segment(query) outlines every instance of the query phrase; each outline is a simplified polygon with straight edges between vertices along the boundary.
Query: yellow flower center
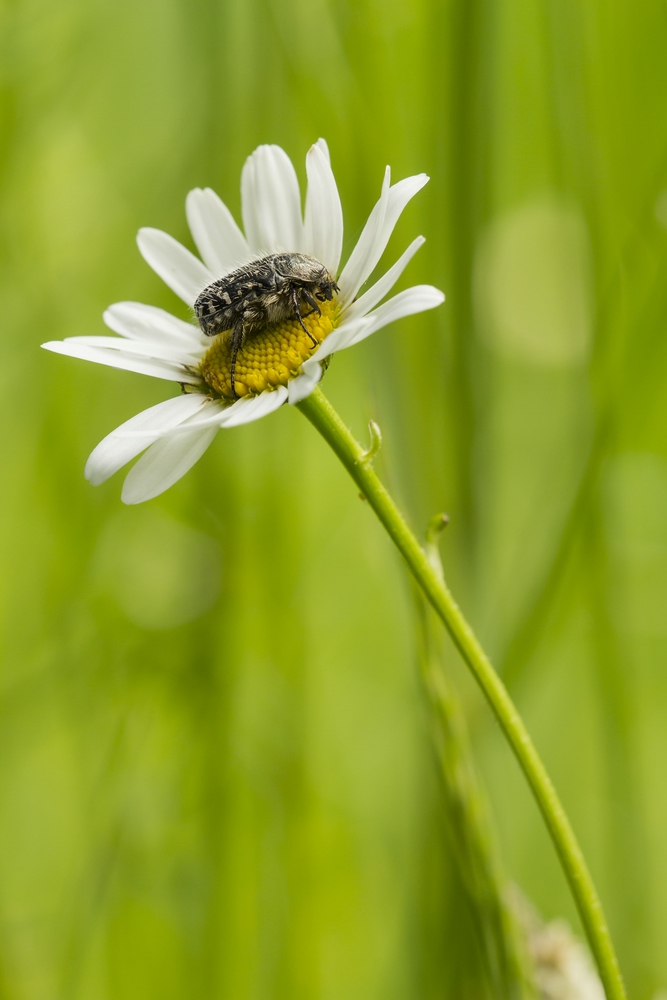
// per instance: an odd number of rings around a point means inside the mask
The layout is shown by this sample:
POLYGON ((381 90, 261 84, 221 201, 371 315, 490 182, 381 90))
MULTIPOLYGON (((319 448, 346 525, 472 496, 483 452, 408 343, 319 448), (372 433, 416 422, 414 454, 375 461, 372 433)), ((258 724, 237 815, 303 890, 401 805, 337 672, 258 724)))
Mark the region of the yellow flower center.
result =
MULTIPOLYGON (((301 364, 313 354, 319 345, 337 325, 341 306, 333 299, 320 304, 321 316, 315 312, 302 318, 304 325, 312 336, 312 340, 294 317, 269 326, 257 333, 251 334, 237 353, 235 372, 235 390, 238 397, 261 392, 285 385, 298 374, 301 364)), ((200 363, 199 374, 216 395, 230 400, 234 398, 231 387, 231 368, 232 354, 229 331, 217 336, 200 363)))

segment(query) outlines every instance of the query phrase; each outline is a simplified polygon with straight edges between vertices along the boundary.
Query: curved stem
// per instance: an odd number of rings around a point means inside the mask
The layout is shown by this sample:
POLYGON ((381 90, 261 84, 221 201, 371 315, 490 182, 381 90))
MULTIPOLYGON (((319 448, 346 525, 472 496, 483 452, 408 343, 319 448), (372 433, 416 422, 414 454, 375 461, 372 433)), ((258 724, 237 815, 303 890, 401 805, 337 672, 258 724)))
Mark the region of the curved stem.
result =
POLYGON ((317 389, 297 406, 326 440, 350 474, 403 556, 423 592, 441 619, 488 701, 525 775, 549 831, 574 897, 592 951, 595 957, 608 1000, 626 1000, 624 985, 599 898, 573 830, 554 787, 525 726, 504 685, 494 669, 442 578, 413 534, 393 500, 372 468, 368 457, 321 391, 317 389))

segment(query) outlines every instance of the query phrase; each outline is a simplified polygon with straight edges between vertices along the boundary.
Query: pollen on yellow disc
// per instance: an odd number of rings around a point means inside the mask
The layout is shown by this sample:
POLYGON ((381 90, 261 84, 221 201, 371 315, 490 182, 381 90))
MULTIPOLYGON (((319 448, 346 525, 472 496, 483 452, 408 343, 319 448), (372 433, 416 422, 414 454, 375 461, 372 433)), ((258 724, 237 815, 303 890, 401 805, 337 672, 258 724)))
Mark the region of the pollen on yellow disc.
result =
MULTIPOLYGON (((321 316, 315 312, 303 318, 303 322, 315 342, 307 334, 296 319, 291 318, 249 335, 237 354, 235 370, 236 397, 255 394, 284 385, 297 375, 301 364, 315 352, 318 346, 336 327, 340 308, 339 304, 333 301, 326 301, 321 304, 321 316)), ((223 332, 216 337, 200 364, 199 371, 203 379, 216 395, 230 400, 235 398, 231 386, 231 366, 232 354, 229 332, 223 332)))

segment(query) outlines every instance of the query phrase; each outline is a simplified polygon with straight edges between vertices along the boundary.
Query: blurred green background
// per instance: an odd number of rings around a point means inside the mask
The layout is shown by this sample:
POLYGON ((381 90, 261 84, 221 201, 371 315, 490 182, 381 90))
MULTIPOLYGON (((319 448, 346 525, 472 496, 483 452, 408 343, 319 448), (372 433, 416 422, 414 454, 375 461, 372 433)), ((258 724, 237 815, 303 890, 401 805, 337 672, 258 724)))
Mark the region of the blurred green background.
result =
MULTIPOLYGON (((86 455, 113 426, 174 392, 171 384, 39 352, 42 340, 104 332, 100 313, 109 302, 134 298, 187 314, 140 258, 133 239, 140 225, 161 227, 189 244, 183 201, 190 187, 212 185, 238 214, 240 169, 247 154, 260 142, 278 142, 292 157, 303 180, 306 148, 320 135, 327 137, 344 204, 348 253, 376 197, 386 162, 398 177, 425 170, 432 181, 407 209, 385 259, 392 262, 418 231, 429 239, 403 283, 432 282, 448 293, 442 309, 398 324, 334 360, 324 383, 326 393, 362 439, 369 417, 379 421, 386 439, 379 468, 420 532, 437 509, 451 515, 442 550, 450 583, 510 685, 560 790, 599 884, 633 998, 646 998, 667 981, 667 669, 667 338, 667 24, 664 4, 571 0, 190 0, 83 2, 79 0, 6 0, 1 9, 2 485, 0 496, 1 619, 0 780, 0 999, 5 1000, 376 1000, 482 998, 471 910, 453 862, 417 672, 415 601, 402 565, 341 468, 299 413, 287 407, 259 424, 221 433, 193 471, 163 497, 135 509, 120 504, 120 476, 95 490, 82 479, 86 455)), ((467 706, 478 763, 491 798, 504 867, 547 917, 577 918, 542 823, 489 712, 450 649, 445 659, 467 706)))

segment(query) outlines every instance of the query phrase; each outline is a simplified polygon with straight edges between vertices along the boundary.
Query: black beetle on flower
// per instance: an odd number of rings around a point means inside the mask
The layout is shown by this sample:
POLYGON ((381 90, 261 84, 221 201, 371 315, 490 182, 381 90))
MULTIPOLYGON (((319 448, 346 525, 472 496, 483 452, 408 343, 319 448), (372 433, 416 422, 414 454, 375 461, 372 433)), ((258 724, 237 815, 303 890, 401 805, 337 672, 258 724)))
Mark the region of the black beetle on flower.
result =
POLYGON ((302 304, 308 308, 306 315, 316 312, 321 315, 320 303, 331 300, 340 289, 328 272, 326 267, 314 258, 300 253, 275 253, 243 266, 214 282, 202 291, 194 303, 194 312, 204 335, 211 337, 226 331, 231 331, 231 384, 234 395, 236 360, 238 352, 248 336, 270 325, 282 322, 291 317, 295 318, 316 347, 317 342, 303 322, 302 304))

